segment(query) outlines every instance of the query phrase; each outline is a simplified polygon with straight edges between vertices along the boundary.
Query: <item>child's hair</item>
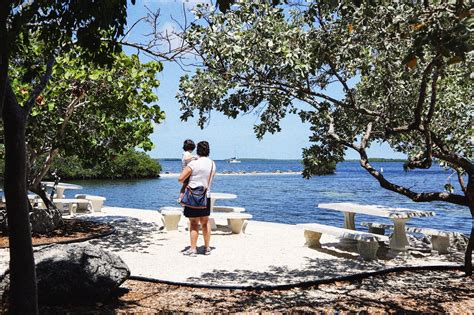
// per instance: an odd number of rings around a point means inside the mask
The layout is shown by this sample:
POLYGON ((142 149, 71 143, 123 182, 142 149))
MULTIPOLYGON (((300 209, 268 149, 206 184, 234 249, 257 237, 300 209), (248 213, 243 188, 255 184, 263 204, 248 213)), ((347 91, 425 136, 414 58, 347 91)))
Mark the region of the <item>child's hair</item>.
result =
POLYGON ((186 139, 184 142, 183 146, 183 150, 186 151, 193 151, 196 147, 195 143, 191 140, 190 139, 186 139))

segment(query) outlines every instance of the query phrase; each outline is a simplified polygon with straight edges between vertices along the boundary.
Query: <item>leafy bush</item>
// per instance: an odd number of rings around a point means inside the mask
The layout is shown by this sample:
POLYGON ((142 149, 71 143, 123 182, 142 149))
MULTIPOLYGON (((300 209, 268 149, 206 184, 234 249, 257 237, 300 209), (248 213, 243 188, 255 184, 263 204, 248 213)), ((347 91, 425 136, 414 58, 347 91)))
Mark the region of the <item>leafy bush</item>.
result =
MULTIPOLYGON (((143 152, 127 151, 128 152, 116 156, 107 162, 99 164, 94 164, 90 162, 82 160, 77 156, 69 157, 58 157, 52 165, 51 170, 56 170, 56 172, 61 179, 96 179, 147 178, 158 177, 161 167, 159 163, 143 152)), ((52 179, 50 175, 45 178, 52 179)))

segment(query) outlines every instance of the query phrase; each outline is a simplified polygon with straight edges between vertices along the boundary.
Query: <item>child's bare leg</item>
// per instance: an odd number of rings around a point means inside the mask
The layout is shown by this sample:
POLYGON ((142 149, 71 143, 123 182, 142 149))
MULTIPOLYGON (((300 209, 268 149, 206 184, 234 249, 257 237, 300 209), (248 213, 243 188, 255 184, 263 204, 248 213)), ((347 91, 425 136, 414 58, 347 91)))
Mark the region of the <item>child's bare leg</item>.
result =
POLYGON ((185 190, 189 182, 189 178, 184 181, 182 186, 180 192, 178 200, 178 202, 182 202, 181 201, 184 195, 185 190))

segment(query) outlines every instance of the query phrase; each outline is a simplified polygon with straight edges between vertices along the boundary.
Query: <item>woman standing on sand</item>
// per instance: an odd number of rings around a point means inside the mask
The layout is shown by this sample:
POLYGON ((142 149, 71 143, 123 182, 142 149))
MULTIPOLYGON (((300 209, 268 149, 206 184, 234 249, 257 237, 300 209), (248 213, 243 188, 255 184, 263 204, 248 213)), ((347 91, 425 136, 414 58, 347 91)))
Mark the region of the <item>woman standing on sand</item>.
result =
POLYGON ((209 255, 211 250, 210 247, 210 240, 211 228, 209 223, 210 207, 210 187, 216 171, 215 163, 208 157, 210 152, 209 143, 206 141, 202 141, 197 144, 197 152, 198 158, 190 162, 183 170, 178 179, 179 183, 184 183, 189 177, 189 187, 194 188, 201 186, 207 189, 207 207, 204 209, 198 209, 185 206, 184 209, 184 216, 189 217, 190 227, 190 249, 184 252, 185 255, 194 256, 198 255, 196 246, 199 232, 198 231, 199 225, 201 225, 203 233, 205 249, 203 254, 209 255))

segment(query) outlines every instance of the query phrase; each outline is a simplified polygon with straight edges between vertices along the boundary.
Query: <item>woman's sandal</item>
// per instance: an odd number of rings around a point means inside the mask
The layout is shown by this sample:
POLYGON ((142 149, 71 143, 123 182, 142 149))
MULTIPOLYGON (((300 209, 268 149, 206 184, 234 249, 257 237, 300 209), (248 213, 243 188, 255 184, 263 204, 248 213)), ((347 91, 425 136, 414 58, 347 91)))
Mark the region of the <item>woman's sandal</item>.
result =
POLYGON ((192 257, 196 257, 197 255, 197 251, 196 249, 192 250, 193 249, 189 249, 185 251, 184 250, 183 255, 184 255, 192 257))

